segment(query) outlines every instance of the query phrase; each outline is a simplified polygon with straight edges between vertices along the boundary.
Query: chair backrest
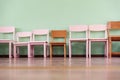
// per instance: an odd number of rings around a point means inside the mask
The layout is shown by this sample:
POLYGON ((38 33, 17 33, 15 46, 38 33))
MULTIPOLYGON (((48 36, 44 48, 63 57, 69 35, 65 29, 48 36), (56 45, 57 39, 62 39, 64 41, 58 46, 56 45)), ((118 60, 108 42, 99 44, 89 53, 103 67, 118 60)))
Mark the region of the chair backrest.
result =
POLYGON ((71 39, 72 37, 72 32, 85 32, 86 36, 87 39, 88 37, 88 26, 86 25, 73 25, 69 27, 69 35, 71 39))
POLYGON ((49 42, 49 30, 47 29, 40 29, 38 30, 34 30, 32 31, 33 37, 33 41, 35 41, 35 37, 36 35, 41 36, 45 35, 46 37, 46 41, 49 42))
POLYGON ((20 38, 29 38, 29 41, 32 41, 32 32, 17 32, 16 37, 18 43, 20 40, 20 38))
POLYGON ((51 32, 52 42, 54 38, 63 38, 64 40, 64 42, 66 42, 67 32, 66 30, 52 30, 51 32))
POLYGON ((3 27, 0 27, 0 33, 4 33, 2 34, 7 33, 11 33, 12 34, 12 38, 14 41, 15 37, 15 27, 9 26, 5 27, 7 26, 3 27))
POLYGON ((120 31, 120 21, 110 21, 110 23, 109 21, 107 25, 108 29, 108 36, 117 35, 119 35, 118 31, 120 31), (112 33, 111 31, 112 29, 112 33), (117 34, 116 35, 116 33, 117 33, 117 34))
POLYGON ((105 38, 109 37, 106 35, 108 34, 107 31, 107 26, 105 25, 90 25, 89 28, 89 39, 90 37, 91 32, 99 32, 104 31, 105 35, 104 33, 104 38, 105 38))
POLYGON ((108 29, 120 29, 120 21, 111 21, 109 22, 108 23, 108 29))

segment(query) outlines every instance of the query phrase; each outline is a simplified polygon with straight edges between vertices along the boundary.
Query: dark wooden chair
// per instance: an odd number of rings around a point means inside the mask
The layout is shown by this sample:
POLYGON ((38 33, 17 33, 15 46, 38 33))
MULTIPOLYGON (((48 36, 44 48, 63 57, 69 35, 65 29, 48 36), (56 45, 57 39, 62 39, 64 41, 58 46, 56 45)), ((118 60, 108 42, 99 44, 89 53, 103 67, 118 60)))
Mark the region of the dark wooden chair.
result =
POLYGON ((52 39, 50 43, 50 58, 52 58, 53 52, 53 46, 63 46, 64 48, 64 58, 66 58, 66 41, 67 31, 65 30, 52 30, 51 33, 51 37, 52 39), (63 38, 65 40, 61 42, 56 42, 55 39, 58 38, 63 38))

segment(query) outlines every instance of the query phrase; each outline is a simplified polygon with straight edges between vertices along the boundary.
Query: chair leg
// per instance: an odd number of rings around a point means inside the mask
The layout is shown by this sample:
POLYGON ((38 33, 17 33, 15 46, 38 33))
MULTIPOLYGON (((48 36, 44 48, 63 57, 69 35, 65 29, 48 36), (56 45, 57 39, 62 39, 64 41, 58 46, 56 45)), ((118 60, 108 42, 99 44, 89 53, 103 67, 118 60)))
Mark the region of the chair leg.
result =
POLYGON ((32 53, 30 53, 33 58, 34 56, 34 45, 30 45, 30 49, 31 51, 30 52, 32 53))
POLYGON ((106 49, 107 57, 108 59, 108 41, 106 42, 107 44, 106 45, 106 49))
POLYGON ((105 52, 104 53, 107 58, 108 58, 108 41, 105 41, 105 52))
POLYGON ((17 49, 16 53, 16 57, 19 57, 20 53, 20 46, 16 46, 16 51, 17 49))
POLYGON ((29 43, 28 46, 28 58, 31 58, 31 49, 30 51, 31 47, 29 43))
POLYGON ((11 46, 12 48, 12 43, 10 41, 9 44, 9 58, 12 58, 12 54, 11 51, 12 53, 12 49, 11 46))
POLYGON ((89 41, 89 58, 91 58, 91 41, 89 41))
POLYGON ((14 58, 16 58, 17 57, 16 52, 16 46, 14 44, 14 58))
POLYGON ((71 47, 71 43, 73 42, 69 41, 69 58, 71 58, 71 54, 72 52, 71 47))
POLYGON ((46 44, 46 58, 48 56, 50 51, 49 50, 49 45, 46 44))
POLYGON ((108 42, 110 43, 109 47, 110 45, 109 49, 110 47, 109 52, 110 59, 112 56, 112 41, 108 42))
POLYGON ((64 44, 64 58, 66 58, 66 44, 64 44))
POLYGON ((104 56, 107 57, 107 42, 105 40, 104 45, 104 56))
POLYGON ((86 58, 88 58, 89 52, 88 53, 89 48, 88 44, 89 46, 88 41, 86 41, 86 58))
POLYGON ((50 58, 52 58, 52 45, 50 43, 50 58))
POLYGON ((108 50, 108 57, 111 58, 111 53, 112 49, 111 51, 112 47, 112 42, 110 36, 108 39, 108 47, 109 45, 108 50))
POLYGON ((46 43, 44 43, 44 58, 46 58, 46 43))

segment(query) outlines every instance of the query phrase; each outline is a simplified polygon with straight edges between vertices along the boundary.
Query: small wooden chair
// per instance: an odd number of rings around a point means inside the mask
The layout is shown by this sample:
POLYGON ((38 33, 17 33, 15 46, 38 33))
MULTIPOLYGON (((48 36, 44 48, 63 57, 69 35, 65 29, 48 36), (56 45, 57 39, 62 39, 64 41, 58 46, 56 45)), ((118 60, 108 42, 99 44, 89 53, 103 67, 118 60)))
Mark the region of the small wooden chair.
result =
POLYGON ((50 58, 52 58, 53 50, 52 51, 53 46, 64 46, 64 58, 66 58, 66 43, 67 31, 65 30, 53 30, 51 31, 51 35, 52 41, 50 43, 50 58), (56 38, 63 38, 65 40, 61 42, 56 42, 55 39, 56 38))
POLYGON ((113 55, 118 55, 119 54, 120 56, 120 52, 112 52, 112 41, 120 41, 120 35, 112 35, 110 34, 110 30, 120 30, 120 21, 110 21, 112 22, 108 22, 108 30, 109 44, 109 57, 111 57, 113 55))

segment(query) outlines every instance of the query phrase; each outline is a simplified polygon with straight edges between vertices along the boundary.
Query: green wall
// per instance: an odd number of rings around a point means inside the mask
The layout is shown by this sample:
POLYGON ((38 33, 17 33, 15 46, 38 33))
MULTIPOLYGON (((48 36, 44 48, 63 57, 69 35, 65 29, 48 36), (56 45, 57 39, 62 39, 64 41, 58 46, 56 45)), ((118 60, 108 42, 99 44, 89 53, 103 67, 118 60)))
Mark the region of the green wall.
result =
MULTIPOLYGON (((52 29, 64 29, 68 30, 69 25, 84 24, 90 25, 93 24, 105 24, 109 21, 114 20, 120 20, 120 4, 119 6, 120 0, 0 0, 0 26, 15 26, 17 31, 31 31, 34 29, 38 29, 47 28, 51 30, 52 29)), ((97 49, 94 49, 93 53, 97 53, 97 51, 101 53, 103 53, 103 49, 102 51, 99 47, 103 47, 103 45, 101 45, 100 44, 98 48, 95 47, 99 44, 95 44, 94 48, 96 48, 97 49)), ((75 49, 73 49, 74 54, 75 53, 78 53, 83 52, 84 54, 84 51, 79 51, 75 49)), ((84 47, 79 46, 76 47, 81 49, 82 50, 86 50, 82 48, 84 47)), ((59 51, 54 52, 60 54, 63 52, 59 51)), ((1 49, 0 47, 0 51, 2 51, 1 49)), ((82 43, 83 45, 85 44, 83 43, 82 43)), ((117 48, 113 49, 114 50, 117 48)), ((74 44, 76 44, 75 42, 74 44)), ((1 48, 1 44, 0 46, 1 48)), ((119 50, 118 48, 117 50, 119 50)), ((119 48, 119 45, 118 46, 119 48)), ((68 53, 68 50, 67 51, 68 53)))

